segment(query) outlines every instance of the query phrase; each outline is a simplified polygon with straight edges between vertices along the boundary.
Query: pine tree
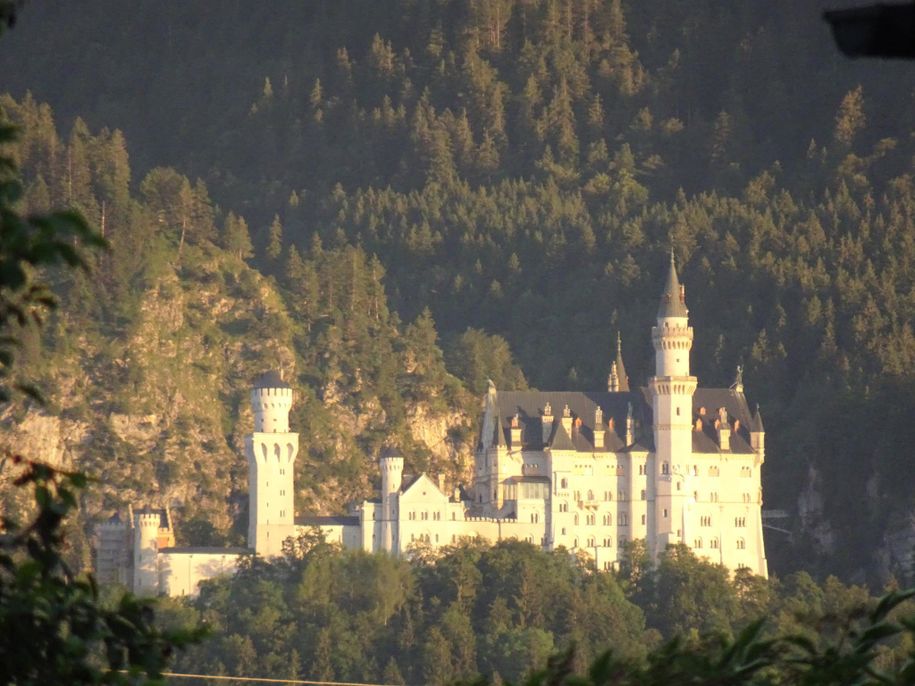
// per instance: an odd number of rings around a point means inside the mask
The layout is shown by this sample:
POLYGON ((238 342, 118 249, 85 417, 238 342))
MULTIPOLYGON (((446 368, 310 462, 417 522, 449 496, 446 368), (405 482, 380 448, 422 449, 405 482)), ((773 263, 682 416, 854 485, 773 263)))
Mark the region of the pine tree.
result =
POLYGON ((267 257, 270 261, 274 262, 278 259, 282 252, 282 248, 283 228, 278 214, 275 214, 268 231, 268 240, 265 252, 267 257))
POLYGON ((230 211, 225 220, 223 229, 222 244, 225 249, 239 259, 242 260, 248 259, 253 256, 253 247, 251 241, 247 223, 243 217, 241 217, 230 211))

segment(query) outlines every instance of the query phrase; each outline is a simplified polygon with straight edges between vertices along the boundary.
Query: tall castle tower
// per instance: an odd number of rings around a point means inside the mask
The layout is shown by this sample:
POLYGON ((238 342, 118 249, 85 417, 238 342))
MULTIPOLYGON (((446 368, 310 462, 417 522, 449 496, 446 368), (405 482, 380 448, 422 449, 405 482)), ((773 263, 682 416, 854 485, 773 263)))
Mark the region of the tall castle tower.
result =
POLYGON ((251 392, 251 400, 255 421, 254 432, 245 438, 246 452, 249 468, 249 517, 248 546, 261 556, 268 557, 281 554, 283 541, 295 535, 294 514, 294 464, 299 448, 299 434, 289 431, 289 414, 292 404, 292 389, 277 372, 268 372, 257 379, 251 392))
POLYGON ((690 375, 690 351, 693 340, 693 329, 689 326, 684 287, 679 282, 672 250, 669 271, 661 297, 656 326, 652 328, 652 341, 655 351, 655 374, 649 381, 653 415, 655 452, 654 478, 655 488, 654 508, 649 508, 648 539, 654 542, 653 553, 661 552, 669 544, 677 544, 686 540, 692 493, 688 463, 692 455, 692 398, 697 386, 697 378, 690 375))
POLYGON ((399 551, 399 543, 397 539, 397 520, 398 496, 402 483, 402 478, 404 463, 404 458, 392 449, 388 448, 382 452, 380 460, 380 468, 382 480, 381 496, 382 500, 381 541, 380 549, 388 553, 395 554, 399 551))

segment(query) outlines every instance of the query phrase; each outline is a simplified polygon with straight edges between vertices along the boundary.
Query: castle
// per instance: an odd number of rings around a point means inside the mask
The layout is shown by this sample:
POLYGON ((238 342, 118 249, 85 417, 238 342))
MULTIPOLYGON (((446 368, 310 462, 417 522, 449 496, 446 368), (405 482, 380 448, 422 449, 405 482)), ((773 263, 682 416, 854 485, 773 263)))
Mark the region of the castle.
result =
POLYGON ((297 518, 294 512, 294 465, 298 449, 298 434, 290 431, 288 419, 293 391, 276 372, 258 378, 251 393, 256 428, 246 439, 250 505, 247 549, 175 548, 168 510, 132 511, 125 522, 115 518, 97 527, 97 571, 100 582, 121 582, 141 594, 193 595, 200 580, 232 572, 245 555, 277 556, 285 540, 309 527, 318 526, 328 539, 348 547, 402 556, 418 545, 437 547, 453 544, 466 537, 495 541, 507 538, 524 540, 547 549, 564 548, 589 555, 600 569, 612 569, 629 540, 643 539, 653 557, 670 545, 685 544, 699 556, 734 570, 742 568, 767 577, 762 527, 760 470, 765 458, 764 428, 759 410, 749 411, 740 376, 730 388, 699 388, 689 360, 693 339, 684 294, 672 256, 651 338, 655 353, 655 371, 645 388, 630 390, 619 343, 605 392, 499 391, 491 385, 484 401, 480 439, 475 454, 472 486, 449 494, 427 475, 405 479, 403 458, 390 448, 380 455, 381 497, 355 506, 349 516, 297 518))

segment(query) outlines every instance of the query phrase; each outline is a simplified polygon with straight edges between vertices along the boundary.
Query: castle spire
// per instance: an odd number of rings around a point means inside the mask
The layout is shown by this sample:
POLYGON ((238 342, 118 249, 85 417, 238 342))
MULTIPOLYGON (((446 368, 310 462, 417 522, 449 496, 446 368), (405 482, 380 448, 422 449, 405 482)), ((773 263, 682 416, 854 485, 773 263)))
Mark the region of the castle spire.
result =
POLYGON ((618 330, 617 335, 617 343, 616 358, 611 364, 610 374, 608 378, 608 391, 613 392, 628 392, 630 389, 622 355, 621 335, 618 330))
POLYGON ((670 258, 670 264, 667 279, 661 295, 659 308, 657 317, 660 319, 674 317, 685 318, 689 315, 685 302, 685 290, 680 283, 676 269, 675 260, 673 249, 671 249, 670 258))

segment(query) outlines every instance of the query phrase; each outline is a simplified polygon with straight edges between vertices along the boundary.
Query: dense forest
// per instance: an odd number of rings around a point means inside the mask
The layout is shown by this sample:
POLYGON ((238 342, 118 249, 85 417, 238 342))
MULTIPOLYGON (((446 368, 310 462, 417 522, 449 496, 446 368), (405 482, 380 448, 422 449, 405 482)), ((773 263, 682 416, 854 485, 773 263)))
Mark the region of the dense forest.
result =
POLYGON ((77 276, 58 284, 67 312, 52 322, 45 359, 31 367, 54 392, 62 453, 109 478, 88 511, 102 514, 132 499, 173 503, 189 539, 200 543, 240 536, 246 483, 238 448, 251 419, 244 402, 247 379, 275 360, 294 374, 300 400, 293 419, 308 449, 297 474, 302 508, 335 511, 374 488, 368 462, 389 435, 404 443, 410 469, 444 471, 452 483, 465 477, 480 390, 489 376, 501 387, 603 388, 617 329, 633 383, 644 383, 651 370, 649 336, 666 251, 677 253, 696 335, 692 363, 702 385, 728 385, 742 363, 748 396, 761 404, 769 437, 764 482, 766 506, 787 512, 768 541, 772 568, 779 575, 802 569, 878 584, 910 572, 915 500, 903 477, 912 468, 915 340, 913 71, 904 65, 850 63, 836 55, 816 3, 721 6, 710 2, 632 2, 583 0, 403 2, 228 3, 215 14, 207 3, 34 4, 0 52, 7 94, 0 107, 23 131, 14 153, 28 180, 27 211, 72 203, 112 241, 92 280, 77 276))
MULTIPOLYGON (((173 629, 203 621, 214 632, 210 639, 177 657, 175 671, 199 674, 237 674, 394 684, 443 684, 482 676, 494 684, 512 682, 545 665, 550 655, 575 647, 570 669, 585 675, 595 658, 609 648, 628 674, 649 659, 665 660, 663 645, 678 636, 680 646, 696 652, 689 657, 697 670, 706 655, 714 656, 705 669, 727 663, 715 650, 719 640, 731 640, 764 615, 763 639, 790 635, 815 647, 839 646, 831 664, 851 647, 839 638, 877 604, 864 587, 844 585, 832 576, 820 585, 803 571, 775 582, 739 572, 732 580, 724 569, 697 560, 686 547, 672 548, 652 566, 638 545, 631 547, 619 573, 604 573, 562 551, 546 553, 525 542, 506 541, 491 547, 467 541, 435 555, 419 547, 411 561, 338 549, 307 533, 288 549, 285 559, 248 566, 231 579, 206 582, 198 599, 164 599, 159 606, 160 622, 173 629)), ((875 669, 899 668, 912 645, 892 639, 878 651, 875 669)), ((811 680, 755 681, 751 683, 846 683, 819 672, 811 680)), ((912 613, 912 600, 895 610, 897 617, 912 613)), ((659 681, 651 683, 712 683, 708 681, 659 681)), ((720 683, 744 683, 735 675, 720 683)), ((602 683, 622 683, 620 675, 602 683)))

